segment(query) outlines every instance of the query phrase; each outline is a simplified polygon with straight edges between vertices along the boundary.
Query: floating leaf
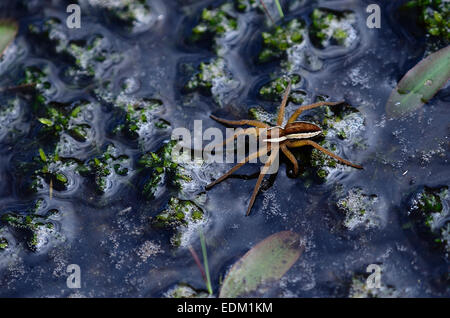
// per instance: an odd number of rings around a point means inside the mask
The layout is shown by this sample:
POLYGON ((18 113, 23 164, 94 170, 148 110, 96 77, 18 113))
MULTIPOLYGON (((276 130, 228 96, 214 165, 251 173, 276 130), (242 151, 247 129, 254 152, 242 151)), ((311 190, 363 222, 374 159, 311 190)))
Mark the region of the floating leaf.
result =
POLYGON ((450 77, 450 45, 428 56, 408 71, 398 84, 391 94, 386 105, 386 111, 389 117, 400 117, 416 110, 431 99, 443 85, 447 82, 450 77))
POLYGON ((224 281, 220 293, 219 297, 224 298, 232 298, 246 296, 268 286, 272 283, 278 281, 291 267, 297 260, 303 251, 304 247, 300 241, 300 236, 296 233, 288 231, 283 231, 270 236, 259 243, 249 251, 239 260, 234 264, 224 281))
POLYGON ((0 20, 0 57, 1 57, 6 49, 9 45, 14 39, 16 35, 18 30, 18 26, 14 21, 6 20, 0 20))

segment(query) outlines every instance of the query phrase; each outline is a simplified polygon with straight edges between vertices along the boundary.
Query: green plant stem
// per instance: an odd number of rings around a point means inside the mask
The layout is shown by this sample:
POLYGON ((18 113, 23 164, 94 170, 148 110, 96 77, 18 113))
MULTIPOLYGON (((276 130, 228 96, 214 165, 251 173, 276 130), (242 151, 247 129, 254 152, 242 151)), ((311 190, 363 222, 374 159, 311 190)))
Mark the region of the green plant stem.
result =
POLYGON ((278 11, 281 18, 284 18, 284 14, 281 6, 279 0, 275 0, 278 11))
POLYGON ((199 231, 203 257, 204 261, 204 266, 206 274, 207 281, 206 282, 208 291, 211 296, 213 294, 210 277, 208 262, 206 246, 205 238, 203 232, 201 228, 199 231))

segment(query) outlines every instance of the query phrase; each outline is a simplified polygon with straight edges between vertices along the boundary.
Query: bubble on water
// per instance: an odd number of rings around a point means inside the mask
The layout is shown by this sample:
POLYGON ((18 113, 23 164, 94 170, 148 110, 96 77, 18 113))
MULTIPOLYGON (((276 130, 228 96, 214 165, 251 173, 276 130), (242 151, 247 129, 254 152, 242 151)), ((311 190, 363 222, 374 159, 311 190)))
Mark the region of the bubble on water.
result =
POLYGON ((359 86, 365 89, 369 89, 370 87, 370 79, 368 75, 364 73, 363 68, 362 66, 358 66, 356 67, 351 69, 349 75, 350 83, 353 87, 359 86))
POLYGON ((163 252, 160 245, 151 241, 145 241, 140 247, 136 248, 136 253, 144 264, 148 259, 153 256, 163 252))
POLYGON ((302 68, 311 71, 319 71, 323 66, 323 61, 306 45, 306 41, 304 41, 300 44, 294 45, 287 50, 287 60, 281 64, 291 72, 299 72, 302 68))
POLYGON ((23 112, 20 100, 17 97, 9 102, 8 106, 4 108, 0 108, 0 142, 4 139, 8 133, 16 129, 19 125, 21 118, 23 112))
POLYGON ((286 220, 287 216, 287 212, 286 210, 282 210, 279 202, 278 201, 278 195, 276 190, 276 186, 275 185, 269 190, 271 191, 264 191, 262 192, 263 198, 263 203, 262 201, 263 208, 262 208, 268 218, 272 218, 274 217, 278 219, 281 218, 282 220, 286 220))
POLYGON ((123 80, 122 88, 123 87, 125 95, 126 94, 130 94, 135 93, 140 89, 141 85, 140 81, 135 77, 128 77, 123 80))
POLYGON ((2 74, 8 69, 11 64, 15 62, 22 57, 26 53, 25 44, 23 44, 21 40, 15 40, 9 45, 0 57, 0 74, 2 74))
POLYGON ((327 130, 327 137, 334 138, 341 136, 339 135, 345 136, 345 139, 352 141, 358 136, 362 135, 365 129, 364 123, 364 119, 363 115, 359 112, 355 112, 347 115, 341 120, 333 123, 333 127, 327 130))

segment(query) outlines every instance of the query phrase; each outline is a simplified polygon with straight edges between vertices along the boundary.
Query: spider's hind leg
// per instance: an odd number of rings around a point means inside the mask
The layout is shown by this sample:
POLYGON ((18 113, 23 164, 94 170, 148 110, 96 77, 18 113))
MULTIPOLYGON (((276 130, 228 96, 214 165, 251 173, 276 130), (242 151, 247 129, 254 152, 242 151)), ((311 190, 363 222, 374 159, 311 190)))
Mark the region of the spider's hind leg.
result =
POLYGON ((280 148, 284 154, 290 161, 293 165, 294 175, 297 176, 298 174, 299 168, 298 163, 295 157, 292 153, 287 147, 286 144, 281 144, 280 148))
POLYGON ((322 147, 316 143, 310 140, 299 140, 297 141, 292 141, 287 144, 288 147, 293 148, 301 147, 303 146, 310 145, 329 156, 333 158, 346 165, 359 169, 363 169, 363 167, 359 165, 354 164, 340 157, 328 150, 322 147))
POLYGON ((257 158, 266 154, 270 151, 269 147, 267 147, 261 151, 258 151, 246 157, 243 162, 239 163, 232 168, 227 172, 219 178, 217 179, 213 182, 207 185, 206 188, 208 190, 212 188, 215 185, 221 182, 227 178, 233 173, 249 161, 253 159, 257 158))
POLYGON ((268 170, 269 170, 273 162, 275 157, 277 156, 279 152, 279 148, 275 148, 270 155, 267 162, 265 164, 259 176, 251 197, 249 205, 247 209, 246 215, 249 216, 250 212, 255 200, 260 188, 260 187, 265 175, 266 175, 268 170))

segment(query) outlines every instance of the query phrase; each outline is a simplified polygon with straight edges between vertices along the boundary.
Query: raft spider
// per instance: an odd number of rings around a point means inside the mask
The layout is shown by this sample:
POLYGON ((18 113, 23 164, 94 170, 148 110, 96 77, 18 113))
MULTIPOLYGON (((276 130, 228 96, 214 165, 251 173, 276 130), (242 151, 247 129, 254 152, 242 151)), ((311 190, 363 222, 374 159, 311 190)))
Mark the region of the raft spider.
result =
POLYGON ((257 180, 246 214, 248 216, 253 205, 263 179, 281 149, 282 153, 286 156, 293 165, 294 175, 298 175, 298 164, 296 158, 288 148, 296 148, 306 146, 311 146, 331 157, 344 164, 362 170, 362 166, 354 164, 336 155, 310 139, 322 133, 322 129, 317 125, 309 122, 301 121, 296 121, 303 111, 322 106, 336 106, 344 102, 320 102, 299 107, 290 117, 284 126, 283 123, 286 106, 291 87, 290 81, 284 95, 278 114, 276 126, 271 126, 258 120, 227 120, 211 115, 210 117, 220 123, 228 125, 247 125, 261 129, 248 128, 241 131, 224 141, 223 145, 235 139, 238 135, 245 134, 253 134, 258 137, 263 130, 267 135, 266 141, 268 146, 263 149, 251 154, 245 158, 243 162, 239 163, 219 178, 206 186, 207 190, 224 180, 246 163, 254 159, 270 153, 269 158, 262 169, 257 180), (276 131, 276 138, 271 138, 272 132, 276 131))

